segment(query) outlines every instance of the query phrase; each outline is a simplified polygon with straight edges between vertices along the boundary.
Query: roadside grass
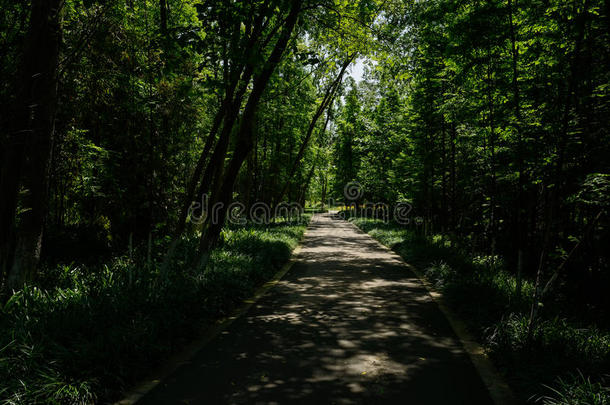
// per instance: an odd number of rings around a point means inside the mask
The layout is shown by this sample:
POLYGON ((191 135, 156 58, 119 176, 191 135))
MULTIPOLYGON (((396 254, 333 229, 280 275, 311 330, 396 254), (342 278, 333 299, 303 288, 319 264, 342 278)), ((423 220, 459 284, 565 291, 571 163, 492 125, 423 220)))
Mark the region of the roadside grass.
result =
POLYGON ((29 287, 15 293, 0 310, 0 404, 84 404, 113 401, 119 398, 122 391, 130 386, 165 358, 195 338, 208 325, 227 314, 253 293, 258 286, 273 276, 288 259, 302 236, 310 217, 306 214, 299 223, 278 222, 266 226, 249 224, 242 227, 228 227, 223 230, 224 243, 210 254, 205 264, 195 269, 187 266, 194 258, 198 242, 196 237, 186 238, 181 241, 168 275, 162 278, 157 264, 147 266, 144 254, 135 259, 120 256, 109 263, 86 267, 74 264, 57 266, 46 270, 43 284, 29 287))
POLYGON ((546 387, 550 393, 539 398, 538 402, 544 405, 570 405, 574 404, 599 405, 606 405, 610 404, 609 396, 610 390, 605 382, 609 376, 604 376, 600 382, 591 382, 591 379, 584 377, 580 372, 575 375, 572 375, 565 379, 560 377, 555 387, 546 387))
MULTIPOLYGON (((610 333, 593 325, 583 325, 578 319, 562 317, 562 306, 556 303, 542 311, 542 318, 537 324, 531 340, 527 340, 527 328, 534 287, 532 281, 524 280, 521 294, 517 297, 515 277, 507 271, 504 263, 498 258, 471 255, 453 244, 450 240, 440 235, 428 238, 418 237, 413 230, 400 225, 367 218, 350 218, 353 223, 383 244, 391 248, 411 264, 423 270, 426 278, 443 294, 443 298, 450 307, 463 318, 471 331, 485 346, 489 355, 515 388, 516 394, 524 400, 546 404, 610 404, 610 393, 604 373, 610 371, 610 333)), ((571 304, 565 302, 564 309, 571 304)))

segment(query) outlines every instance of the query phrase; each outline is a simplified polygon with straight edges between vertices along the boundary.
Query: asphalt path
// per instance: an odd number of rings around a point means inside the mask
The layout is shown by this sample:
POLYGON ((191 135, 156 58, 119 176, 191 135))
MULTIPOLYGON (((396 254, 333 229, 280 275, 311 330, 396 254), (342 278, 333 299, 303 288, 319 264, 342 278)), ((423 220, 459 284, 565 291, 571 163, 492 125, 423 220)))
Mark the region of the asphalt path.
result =
POLYGON ((330 214, 318 214, 312 219, 296 261, 287 275, 246 313, 210 342, 187 363, 180 367, 140 400, 140 404, 462 404, 493 404, 481 379, 448 322, 418 278, 394 255, 382 248, 369 236, 330 214))

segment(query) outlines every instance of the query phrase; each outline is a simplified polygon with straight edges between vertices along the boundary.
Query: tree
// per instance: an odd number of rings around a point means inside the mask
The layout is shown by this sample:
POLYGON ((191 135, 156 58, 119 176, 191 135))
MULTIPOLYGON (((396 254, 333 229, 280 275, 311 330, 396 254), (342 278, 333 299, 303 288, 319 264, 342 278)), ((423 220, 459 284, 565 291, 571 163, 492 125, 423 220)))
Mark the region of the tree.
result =
POLYGON ((0 274, 7 275, 8 288, 18 288, 27 280, 31 279, 36 269, 40 256, 44 224, 46 218, 49 177, 49 167, 55 130, 55 113, 57 98, 59 47, 61 39, 60 20, 60 0, 44 1, 32 0, 30 11, 29 28, 25 41, 21 64, 19 82, 15 87, 19 90, 15 102, 16 109, 2 150, 3 162, 0 186, 3 201, 0 206, 0 226, 2 233, 0 240, 0 274), (20 204, 21 213, 17 222, 18 194, 21 187, 26 192, 20 204))

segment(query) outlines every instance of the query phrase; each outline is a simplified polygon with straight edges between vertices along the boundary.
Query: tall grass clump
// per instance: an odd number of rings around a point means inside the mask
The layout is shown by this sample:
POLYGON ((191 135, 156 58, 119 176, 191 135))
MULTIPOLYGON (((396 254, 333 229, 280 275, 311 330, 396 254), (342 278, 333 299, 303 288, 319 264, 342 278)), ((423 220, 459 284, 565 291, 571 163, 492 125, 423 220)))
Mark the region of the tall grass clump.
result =
POLYGON ((536 398, 536 402, 545 405, 610 405, 610 386, 606 382, 610 376, 604 376, 598 381, 592 381, 590 377, 585 377, 580 371, 566 378, 558 378, 556 382, 551 386, 545 386, 550 393, 536 398))

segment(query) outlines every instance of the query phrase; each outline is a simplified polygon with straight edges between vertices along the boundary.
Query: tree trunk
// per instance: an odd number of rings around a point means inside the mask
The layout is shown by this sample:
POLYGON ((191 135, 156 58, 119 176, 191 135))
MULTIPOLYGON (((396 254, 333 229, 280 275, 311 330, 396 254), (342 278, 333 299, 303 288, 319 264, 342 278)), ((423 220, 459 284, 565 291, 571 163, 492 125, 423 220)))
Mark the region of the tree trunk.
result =
POLYGON ((453 233, 455 233, 457 229, 457 222, 456 213, 457 209, 456 198, 457 194, 456 185, 456 152, 457 132, 456 128, 455 121, 452 121, 451 126, 451 135, 450 139, 451 145, 451 162, 450 173, 451 195, 450 201, 451 207, 451 213, 450 218, 451 224, 450 226, 453 233))
POLYGON ((527 246, 527 234, 524 213, 524 189, 525 185, 523 136, 522 138, 521 123, 520 96, 518 81, 518 49, 516 43, 516 36, 513 18, 513 5, 512 0, 508 0, 509 22, 513 78, 512 76, 513 96, 513 101, 515 113, 515 129, 517 137, 516 165, 518 172, 518 179, 517 202, 515 206, 515 219, 516 225, 513 230, 513 246, 517 253, 516 296, 518 300, 520 296, 522 288, 523 262, 523 246, 527 246))
POLYGON ((354 59, 356 55, 355 53, 350 55, 343 64, 338 75, 328 88, 310 123, 305 137, 300 147, 297 155, 292 165, 286 182, 275 199, 274 205, 279 204, 286 193, 290 185, 292 179, 301 162, 318 120, 331 103, 342 80, 345 71, 354 59))
POLYGON ((544 273, 544 267, 547 253, 550 248, 550 236, 553 232, 554 218, 554 213, 560 209, 558 200, 560 185, 563 180, 563 169, 564 157, 570 123, 570 114, 577 77, 577 70, 580 66, 581 48, 588 16, 588 12, 589 0, 585 0, 583 6, 583 11, 576 17, 576 26, 577 32, 569 76, 558 147, 558 157, 555 166, 554 186, 550 194, 548 214, 546 219, 545 236, 543 242, 541 255, 535 283, 533 302, 530 312, 530 317, 528 325, 528 341, 532 338, 537 320, 538 310, 538 305, 541 298, 542 288, 541 284, 544 273))
POLYGON ((490 46, 488 50, 487 89, 487 97, 489 113, 488 120, 489 129, 490 169, 491 178, 490 179, 489 202, 489 217, 488 232, 489 251, 491 258, 491 267, 495 268, 495 259, 497 234, 495 213, 496 197, 496 161, 495 140, 496 140, 494 115, 495 111, 494 109, 493 84, 492 72, 493 60, 490 46))
POLYGON ((59 48, 61 39, 60 22, 60 0, 32 0, 30 25, 24 50, 16 114, 11 133, 13 149, 7 153, 15 153, 7 163, 15 166, 2 174, 4 192, 5 181, 8 191, 7 200, 2 209, 3 221, 10 215, 15 215, 16 201, 14 194, 21 187, 25 192, 21 202, 22 214, 15 235, 14 255, 10 250, 11 236, 15 222, 8 219, 7 223, 11 228, 3 229, 3 234, 9 236, 8 244, 3 240, 1 264, 8 270, 8 288, 13 289, 19 288, 34 275, 40 256, 44 223, 48 209, 47 205, 50 161, 54 134, 54 120, 57 101, 57 79, 59 48), (7 178, 15 173, 15 178, 7 178))
POLYGON ((19 182, 21 173, 23 145, 13 143, 5 145, 1 153, 3 164, 1 168, 0 187, 0 193, 2 197, 0 199, 0 290, 5 289, 2 288, 8 274, 13 259, 15 232, 15 220, 19 182))
POLYGON ((167 37, 168 33, 167 24, 167 5, 166 0, 159 0, 160 10, 160 29, 162 36, 167 37))
POLYGON ((445 234, 447 230, 449 213, 448 214, 447 183, 447 169, 446 136, 446 124, 445 120, 444 115, 441 115, 441 164, 442 168, 441 181, 441 233, 445 234))
POLYGON ((290 11, 285 21, 284 26, 271 54, 262 70, 255 78, 252 90, 240 121, 237 136, 237 142, 234 152, 223 179, 218 195, 214 200, 219 203, 218 218, 210 216, 206 219, 207 226, 202 235, 200 245, 200 253, 206 252, 216 244, 226 216, 228 205, 231 199, 234 183, 239 171, 253 144, 252 134, 252 128, 259 102, 275 68, 279 63, 287 45, 297 21, 301 6, 301 0, 293 0, 290 11))

